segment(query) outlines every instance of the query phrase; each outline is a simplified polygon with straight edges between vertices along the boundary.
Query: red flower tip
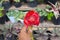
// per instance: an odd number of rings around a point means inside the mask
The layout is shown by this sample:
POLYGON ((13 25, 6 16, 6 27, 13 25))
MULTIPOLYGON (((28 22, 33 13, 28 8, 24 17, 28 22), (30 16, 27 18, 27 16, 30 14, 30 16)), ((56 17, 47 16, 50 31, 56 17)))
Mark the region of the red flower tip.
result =
POLYGON ((34 11, 35 10, 30 10, 30 12, 29 10, 24 18, 24 24, 27 26, 38 25, 39 25, 39 17, 38 12, 34 11))

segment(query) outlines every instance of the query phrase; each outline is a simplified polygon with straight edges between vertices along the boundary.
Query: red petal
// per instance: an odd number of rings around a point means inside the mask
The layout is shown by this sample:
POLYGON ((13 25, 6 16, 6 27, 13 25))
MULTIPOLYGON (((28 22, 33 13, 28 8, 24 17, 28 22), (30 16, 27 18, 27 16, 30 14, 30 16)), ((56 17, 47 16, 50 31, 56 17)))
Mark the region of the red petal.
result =
POLYGON ((24 20, 24 24, 27 24, 25 25, 29 26, 32 25, 30 26, 34 25, 38 25, 39 23, 39 17, 38 13, 32 10, 28 11, 28 12, 25 17, 24 20))

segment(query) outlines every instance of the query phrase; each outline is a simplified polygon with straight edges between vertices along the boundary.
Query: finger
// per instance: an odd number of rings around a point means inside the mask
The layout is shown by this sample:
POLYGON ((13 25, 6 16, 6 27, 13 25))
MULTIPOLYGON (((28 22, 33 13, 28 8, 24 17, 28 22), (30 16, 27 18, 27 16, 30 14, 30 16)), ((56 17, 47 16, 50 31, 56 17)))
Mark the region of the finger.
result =
POLYGON ((24 25, 23 28, 22 27, 21 32, 26 32, 26 27, 24 25))

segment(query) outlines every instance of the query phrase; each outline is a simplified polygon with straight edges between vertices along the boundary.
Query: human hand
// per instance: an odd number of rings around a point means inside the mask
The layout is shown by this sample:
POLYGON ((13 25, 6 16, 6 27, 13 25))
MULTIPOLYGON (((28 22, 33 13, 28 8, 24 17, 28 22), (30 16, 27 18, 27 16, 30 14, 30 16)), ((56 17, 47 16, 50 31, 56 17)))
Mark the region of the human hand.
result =
POLYGON ((21 31, 18 35, 19 40, 31 40, 30 33, 31 35, 31 29, 30 31, 29 29, 27 33, 27 29, 28 28, 24 27, 21 29, 21 31))

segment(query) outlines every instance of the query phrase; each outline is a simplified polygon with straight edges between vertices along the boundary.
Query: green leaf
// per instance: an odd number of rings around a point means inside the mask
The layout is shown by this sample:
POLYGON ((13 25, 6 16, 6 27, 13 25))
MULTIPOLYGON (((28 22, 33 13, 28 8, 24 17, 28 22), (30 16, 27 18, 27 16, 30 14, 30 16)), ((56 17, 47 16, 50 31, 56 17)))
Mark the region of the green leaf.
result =
POLYGON ((20 2, 20 0, 13 0, 16 2, 20 2))
POLYGON ((4 7, 0 7, 0 11, 4 10, 4 7))
POLYGON ((30 2, 33 2, 35 0, 30 0, 30 2))
POLYGON ((54 15, 51 11, 49 14, 48 12, 47 19, 50 20, 51 20, 54 15))
POLYGON ((43 9, 39 8, 36 8, 36 10, 39 14, 41 16, 47 16, 47 12, 43 9))
POLYGON ((47 9, 51 8, 51 6, 47 5, 46 7, 47 9))
POLYGON ((4 16, 3 15, 1 11, 0 13, 0 17, 4 16))

